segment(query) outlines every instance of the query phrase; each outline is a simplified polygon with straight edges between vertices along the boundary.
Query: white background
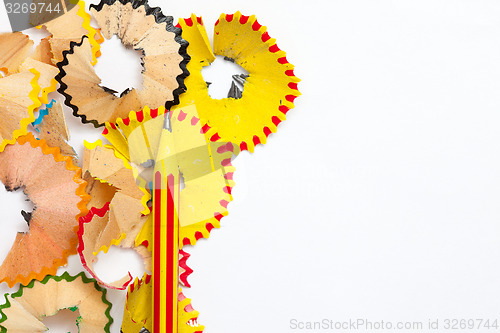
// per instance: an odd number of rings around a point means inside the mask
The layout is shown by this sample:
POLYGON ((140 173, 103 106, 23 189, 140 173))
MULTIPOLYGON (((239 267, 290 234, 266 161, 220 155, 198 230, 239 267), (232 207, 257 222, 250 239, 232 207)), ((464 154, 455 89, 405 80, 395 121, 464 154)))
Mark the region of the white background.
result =
MULTIPOLYGON (((185 292, 200 312, 199 321, 206 326, 205 333, 294 332, 289 320, 309 321, 365 318, 374 321, 424 321, 451 318, 497 318, 500 301, 500 126, 500 1, 419 0, 421 1, 206 1, 150 2, 177 19, 195 13, 202 16, 211 36, 213 24, 221 12, 255 14, 296 67, 295 74, 303 80, 299 87, 303 94, 276 134, 271 135, 267 145, 258 147, 253 155, 243 153, 233 162, 236 166, 234 200, 220 230, 214 231, 208 241, 200 241, 190 252, 192 256, 188 263, 195 271, 189 279, 193 287, 185 292)), ((6 227, 0 247, 6 253, 23 222, 16 207, 13 219, 5 215, 21 197, 3 193, 2 222, 6 227)), ((73 143, 81 147, 81 139, 96 140, 98 132, 71 119, 73 143)), ((120 271, 101 264, 100 273, 110 281, 126 273, 132 253, 115 253, 122 256, 120 271)), ((112 332, 119 332, 125 293, 113 291, 109 293, 115 305, 112 332)), ((127 68, 98 67, 99 72, 111 86, 122 82, 127 68)), ((70 272, 81 270, 77 256, 70 258, 70 272)), ((5 12, 0 12, 1 27, 8 32, 5 12)), ((142 275, 140 264, 132 273, 142 275)))

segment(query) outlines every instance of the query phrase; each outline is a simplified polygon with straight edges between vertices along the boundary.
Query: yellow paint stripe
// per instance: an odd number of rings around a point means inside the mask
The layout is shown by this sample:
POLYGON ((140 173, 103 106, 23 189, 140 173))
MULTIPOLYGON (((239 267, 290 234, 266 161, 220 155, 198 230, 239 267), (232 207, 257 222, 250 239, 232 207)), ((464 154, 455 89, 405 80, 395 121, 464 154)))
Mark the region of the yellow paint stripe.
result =
POLYGON ((207 143, 207 145, 209 153, 210 159, 212 170, 213 173, 215 171, 215 167, 214 165, 212 152, 211 145, 210 143, 207 143))
POLYGON ((145 128, 144 123, 141 123, 140 125, 143 135, 146 145, 148 149, 149 156, 151 156, 152 158, 153 154, 151 148, 150 142, 149 142, 147 133, 145 128))

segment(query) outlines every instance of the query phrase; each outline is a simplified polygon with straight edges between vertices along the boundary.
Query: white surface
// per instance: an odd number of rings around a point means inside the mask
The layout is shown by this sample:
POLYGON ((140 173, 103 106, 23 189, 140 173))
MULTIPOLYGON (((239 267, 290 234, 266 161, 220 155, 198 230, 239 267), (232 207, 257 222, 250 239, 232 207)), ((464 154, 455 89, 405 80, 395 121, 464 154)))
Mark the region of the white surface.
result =
MULTIPOLYGON (((365 319, 373 321, 420 321, 471 318, 496 319, 500 305, 500 273, 498 266, 500 249, 500 1, 367 1, 234 1, 151 2, 175 17, 187 17, 193 12, 202 15, 211 36, 213 24, 221 12, 231 13, 239 9, 245 14, 256 14, 296 67, 295 74, 303 80, 299 87, 303 95, 296 100, 296 107, 265 147, 258 147, 253 155, 243 153, 233 162, 236 166, 234 200, 229 206, 230 215, 223 219, 223 227, 189 251, 192 255, 188 263, 195 271, 189 280, 194 287, 185 292, 200 312, 199 321, 206 326, 206 333, 295 332, 290 327, 290 319, 302 321, 365 319)), ((119 332, 124 292, 109 292, 115 304, 113 332, 119 332)), ((90 125, 80 125, 76 119, 72 124, 74 143, 88 136, 90 125)), ((7 252, 11 235, 2 235, 1 248, 7 252)), ((71 257, 70 271, 79 272, 78 257, 71 257)), ((0 23, 8 30, 4 20, 0 9, 0 23)), ((12 204, 4 200, 2 210, 12 204)), ((94 130, 90 142, 99 136, 94 130)))

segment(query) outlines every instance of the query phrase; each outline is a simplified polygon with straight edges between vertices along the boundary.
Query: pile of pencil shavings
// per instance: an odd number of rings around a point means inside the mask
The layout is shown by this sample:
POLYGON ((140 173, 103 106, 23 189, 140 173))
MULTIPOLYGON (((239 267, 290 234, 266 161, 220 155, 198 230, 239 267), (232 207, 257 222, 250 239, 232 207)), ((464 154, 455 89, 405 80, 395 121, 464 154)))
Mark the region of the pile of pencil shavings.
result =
POLYGON ((111 303, 106 299, 106 289, 128 290, 121 328, 122 333, 156 332, 158 319, 154 312, 156 304, 173 302, 158 297, 159 269, 167 266, 167 273, 174 276, 175 289, 170 294, 178 312, 166 324, 174 327, 171 332, 203 332, 203 327, 198 322, 198 315, 180 287, 190 287, 188 277, 193 271, 187 264, 187 246, 194 246, 200 238, 206 238, 228 213, 227 207, 232 198, 234 168, 230 161, 242 151, 253 152, 256 145, 266 143, 268 136, 276 131, 299 95, 294 67, 255 16, 245 16, 240 13, 222 14, 214 25, 213 48, 201 17, 194 15, 175 24, 172 17, 163 15, 160 9, 150 7, 145 0, 103 0, 87 12, 84 1, 80 1, 66 13, 40 26, 51 35, 36 45, 23 32, 0 33, 0 164, 0 180, 8 191, 22 190, 34 207, 32 212, 20 212, 30 231, 17 234, 14 244, 0 267, 0 281, 17 290, 5 295, 0 322, 1 331, 40 332, 47 330, 42 320, 65 308, 78 313, 77 325, 79 332, 109 332, 113 320, 110 314, 111 303), (120 93, 102 85, 94 67, 101 57, 101 45, 115 34, 124 46, 142 53, 142 85, 140 89, 128 89, 120 93), (135 249, 143 259, 147 271, 142 278, 133 278, 131 274, 111 283, 100 280, 94 269, 100 252, 106 253, 112 246, 135 249), (235 75, 227 98, 215 99, 211 97, 201 71, 215 61, 218 55, 241 66, 249 74, 235 75), (84 152, 76 152, 69 143, 70 137, 64 113, 67 108, 82 121, 103 129, 103 140, 85 144, 84 152), (156 220, 166 212, 170 201, 175 203, 176 237, 165 250, 156 220), (67 265, 67 256, 79 254, 83 268, 78 275, 57 274, 58 267, 67 265), (161 263, 160 250, 174 254, 175 262, 161 263), (167 190, 166 205, 160 199, 160 189, 167 190), (95 18, 98 28, 91 27, 91 18, 95 18))

